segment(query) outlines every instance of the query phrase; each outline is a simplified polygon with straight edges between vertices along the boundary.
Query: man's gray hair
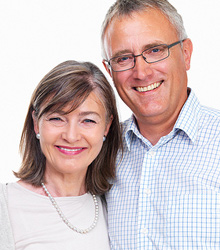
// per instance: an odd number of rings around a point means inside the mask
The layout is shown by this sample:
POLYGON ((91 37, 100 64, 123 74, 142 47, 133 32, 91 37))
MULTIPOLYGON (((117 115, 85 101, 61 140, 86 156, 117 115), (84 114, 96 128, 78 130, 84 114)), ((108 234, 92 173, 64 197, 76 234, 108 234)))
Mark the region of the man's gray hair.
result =
POLYGON ((157 9, 161 11, 168 19, 170 22, 174 27, 176 29, 179 40, 183 40, 183 39, 187 38, 187 35, 184 27, 182 18, 181 16, 173 6, 166 0, 117 0, 109 9, 105 17, 104 21, 102 25, 101 35, 101 39, 103 58, 107 59, 104 47, 104 40, 105 32, 109 24, 112 20, 112 19, 116 17, 117 18, 125 16, 130 16, 135 12, 147 11, 149 9, 157 9))

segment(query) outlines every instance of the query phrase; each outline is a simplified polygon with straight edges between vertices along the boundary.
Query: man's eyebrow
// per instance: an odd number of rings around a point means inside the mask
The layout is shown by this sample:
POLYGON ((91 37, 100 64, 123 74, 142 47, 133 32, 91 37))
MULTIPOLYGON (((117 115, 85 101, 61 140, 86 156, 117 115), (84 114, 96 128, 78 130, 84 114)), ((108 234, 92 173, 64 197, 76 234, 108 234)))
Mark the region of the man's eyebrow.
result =
POLYGON ((126 49, 126 50, 119 51, 115 53, 112 57, 113 58, 120 56, 129 54, 133 54, 131 51, 126 49))
POLYGON ((154 42, 146 45, 143 47, 143 51, 150 48, 160 45, 165 44, 164 42, 158 41, 159 42, 154 42))
MULTIPOLYGON (((143 47, 141 52, 140 53, 145 50, 159 45, 164 44, 165 44, 164 42, 157 40, 159 41, 155 41, 149 44, 147 44, 144 46, 143 47)), ((120 56, 121 56, 125 55, 130 54, 134 55, 134 53, 127 49, 123 50, 122 50, 115 53, 112 57, 113 58, 120 56)))

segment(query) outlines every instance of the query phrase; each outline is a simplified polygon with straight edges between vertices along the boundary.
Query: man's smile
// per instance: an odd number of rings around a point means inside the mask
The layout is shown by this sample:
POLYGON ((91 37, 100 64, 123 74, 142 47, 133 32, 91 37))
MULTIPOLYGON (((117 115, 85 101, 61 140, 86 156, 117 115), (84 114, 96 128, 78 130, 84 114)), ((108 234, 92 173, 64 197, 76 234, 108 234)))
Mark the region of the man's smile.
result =
POLYGON ((157 88, 161 85, 163 81, 159 82, 156 82, 147 86, 143 87, 135 87, 134 89, 139 92, 147 92, 153 90, 157 88))

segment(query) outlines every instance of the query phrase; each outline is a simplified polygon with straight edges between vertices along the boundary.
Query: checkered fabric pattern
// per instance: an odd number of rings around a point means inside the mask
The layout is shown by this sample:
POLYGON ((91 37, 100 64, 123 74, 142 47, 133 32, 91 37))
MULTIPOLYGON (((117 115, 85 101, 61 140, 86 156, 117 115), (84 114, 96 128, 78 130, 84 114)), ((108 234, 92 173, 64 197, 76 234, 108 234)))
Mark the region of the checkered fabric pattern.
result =
POLYGON ((161 138, 154 147, 139 132, 132 117, 124 123, 123 139, 124 143, 124 152, 122 160, 120 154, 118 155, 117 172, 117 178, 113 183, 113 187, 107 195, 109 232, 112 250, 167 250, 171 249, 182 250, 198 249, 205 250, 220 249, 220 111, 201 106, 192 90, 171 133, 161 138))

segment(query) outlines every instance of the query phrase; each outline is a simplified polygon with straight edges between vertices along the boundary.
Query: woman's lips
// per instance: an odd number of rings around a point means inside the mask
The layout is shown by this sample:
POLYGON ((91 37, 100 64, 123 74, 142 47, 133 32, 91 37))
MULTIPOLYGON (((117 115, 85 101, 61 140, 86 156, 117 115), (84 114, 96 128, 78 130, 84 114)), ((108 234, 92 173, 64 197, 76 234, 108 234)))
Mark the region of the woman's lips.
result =
POLYGON ((76 147, 72 148, 70 147, 56 146, 58 150, 62 153, 66 154, 67 155, 75 155, 80 153, 86 149, 85 147, 76 147))

